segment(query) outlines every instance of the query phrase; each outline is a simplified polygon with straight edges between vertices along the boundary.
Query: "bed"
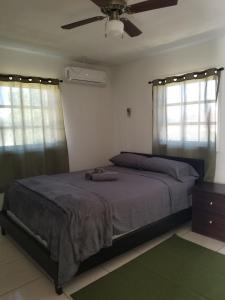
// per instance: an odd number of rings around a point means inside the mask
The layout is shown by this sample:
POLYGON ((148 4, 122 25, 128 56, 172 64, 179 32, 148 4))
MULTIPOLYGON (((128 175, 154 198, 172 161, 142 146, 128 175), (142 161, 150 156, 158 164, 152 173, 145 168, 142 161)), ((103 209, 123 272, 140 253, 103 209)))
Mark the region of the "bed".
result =
MULTIPOLYGON (((49 176, 42 176, 21 180, 13 184, 6 196, 4 208, 0 216, 0 221, 3 234, 9 234, 37 261, 54 280, 56 292, 61 295, 63 284, 69 280, 76 274, 80 273, 130 249, 191 219, 191 190, 197 179, 191 177, 183 182, 178 181, 167 174, 114 165, 105 168, 110 171, 116 171, 119 175, 119 180, 110 182, 99 183, 85 180, 84 172, 79 172, 49 176)), ((202 160, 168 157, 161 157, 188 163, 199 173, 198 181, 204 179, 204 164, 202 160)), ((139 158, 160 157, 145 154, 135 153, 139 158)))

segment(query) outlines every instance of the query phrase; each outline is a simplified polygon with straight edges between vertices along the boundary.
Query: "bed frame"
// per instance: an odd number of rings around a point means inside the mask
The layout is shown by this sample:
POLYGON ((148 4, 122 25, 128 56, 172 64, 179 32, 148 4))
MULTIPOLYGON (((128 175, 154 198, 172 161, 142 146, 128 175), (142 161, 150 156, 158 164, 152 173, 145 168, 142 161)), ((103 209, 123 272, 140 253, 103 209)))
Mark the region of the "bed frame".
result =
MULTIPOLYGON (((108 260, 129 250, 162 234, 167 232, 191 219, 192 214, 191 207, 169 216, 123 236, 114 240, 111 247, 105 248, 93 256, 84 261, 81 265, 76 275, 86 271, 108 260)), ((56 293, 60 295, 63 293, 63 288, 58 281, 58 263, 51 259, 49 251, 40 243, 26 231, 15 223, 12 219, 8 217, 5 211, 1 211, 0 214, 0 219, 1 231, 3 235, 7 234, 13 238, 19 245, 24 250, 41 266, 54 281, 56 293)), ((179 161, 186 162, 193 166, 200 175, 199 181, 203 181, 204 175, 204 160, 186 158, 151 155, 139 153, 135 153, 136 154, 151 157, 155 156, 179 161)), ((124 153, 132 153, 134 152, 121 152, 124 153)))

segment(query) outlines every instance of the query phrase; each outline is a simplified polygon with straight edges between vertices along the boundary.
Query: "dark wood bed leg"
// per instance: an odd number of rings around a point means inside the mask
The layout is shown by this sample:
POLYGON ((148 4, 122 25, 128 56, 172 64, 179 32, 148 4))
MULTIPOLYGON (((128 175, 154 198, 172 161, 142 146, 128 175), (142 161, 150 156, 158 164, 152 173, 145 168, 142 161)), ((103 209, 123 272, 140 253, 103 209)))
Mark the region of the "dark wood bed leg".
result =
POLYGON ((63 287, 56 282, 54 283, 55 285, 55 290, 58 295, 62 295, 63 293, 63 287))
POLYGON ((6 231, 2 226, 1 228, 1 233, 4 237, 6 235, 6 231))

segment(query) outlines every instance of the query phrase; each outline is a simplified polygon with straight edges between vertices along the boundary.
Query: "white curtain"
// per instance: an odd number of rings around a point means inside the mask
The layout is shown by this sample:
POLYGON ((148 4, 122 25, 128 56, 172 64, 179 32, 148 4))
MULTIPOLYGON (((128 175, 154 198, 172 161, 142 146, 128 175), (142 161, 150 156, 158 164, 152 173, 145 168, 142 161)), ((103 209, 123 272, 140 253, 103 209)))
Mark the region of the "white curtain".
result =
POLYGON ((62 103, 61 103, 59 86, 57 85, 31 83, 9 82, 0 81, 0 176, 0 190, 3 190, 14 179, 29 176, 44 174, 56 173, 68 170, 68 158, 65 133, 63 116, 62 103))
POLYGON ((154 121, 153 128, 153 152, 159 154, 199 158, 205 159, 206 165, 206 179, 213 180, 215 173, 216 147, 218 119, 217 116, 217 98, 219 83, 219 76, 217 72, 216 74, 204 77, 199 79, 193 75, 193 79, 165 84, 157 84, 153 86, 153 117, 154 121))

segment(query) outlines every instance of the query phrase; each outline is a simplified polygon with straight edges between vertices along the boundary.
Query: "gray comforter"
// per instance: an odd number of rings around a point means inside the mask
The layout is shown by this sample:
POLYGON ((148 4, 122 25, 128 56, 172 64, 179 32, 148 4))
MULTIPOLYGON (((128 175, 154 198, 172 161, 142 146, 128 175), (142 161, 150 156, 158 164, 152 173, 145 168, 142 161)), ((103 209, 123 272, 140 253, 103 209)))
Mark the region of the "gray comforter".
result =
POLYGON ((77 272, 80 263, 103 248, 112 245, 113 235, 125 233, 158 220, 183 209, 188 208, 191 204, 188 194, 194 183, 195 178, 187 178, 185 183, 178 182, 168 175, 112 166, 105 169, 118 172, 118 181, 106 182, 98 182, 88 181, 84 179, 85 172, 79 172, 49 176, 41 176, 17 181, 9 190, 5 196, 4 209, 10 211, 17 217, 34 233, 46 241, 51 254, 51 258, 59 263, 59 280, 61 284, 65 283, 77 272))

